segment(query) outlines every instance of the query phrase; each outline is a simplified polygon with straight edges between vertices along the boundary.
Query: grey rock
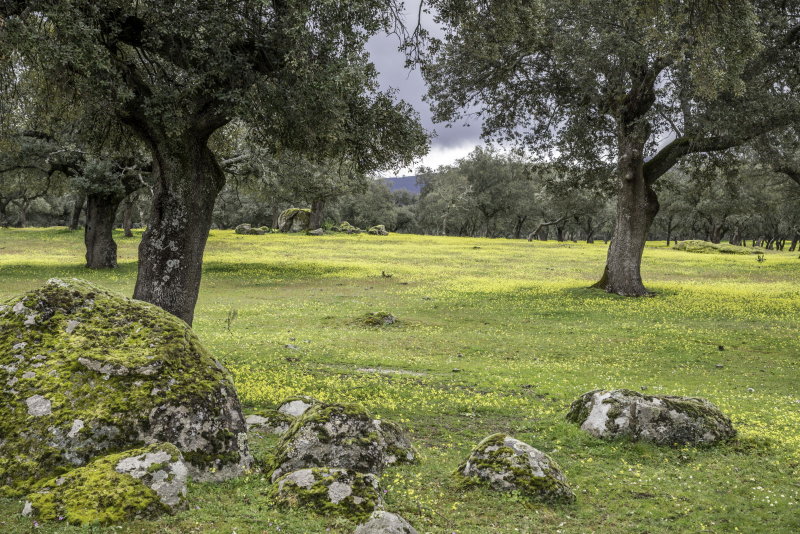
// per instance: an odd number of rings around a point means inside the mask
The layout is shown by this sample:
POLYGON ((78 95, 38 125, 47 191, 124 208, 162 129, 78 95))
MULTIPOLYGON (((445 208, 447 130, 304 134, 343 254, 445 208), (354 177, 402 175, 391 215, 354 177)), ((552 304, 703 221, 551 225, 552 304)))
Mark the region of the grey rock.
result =
POLYGON ((405 519, 398 515, 385 511, 375 511, 366 523, 359 525, 354 532, 354 534, 418 534, 417 530, 412 527, 405 519))
POLYGON ((325 231, 321 228, 317 228, 319 229, 316 229, 308 231, 308 235, 315 236, 320 236, 324 235, 325 231))
POLYGON ((308 408, 283 437, 277 447, 275 457, 277 467, 271 476, 273 481, 290 472, 305 468, 318 467, 340 468, 365 473, 379 474, 385 466, 402 462, 411 462, 415 460, 415 452, 405 432, 392 423, 375 419, 361 407, 319 403, 308 408))
POLYGON ((628 390, 621 389, 609 391, 599 390, 586 393, 573 403, 567 416, 568 420, 578 425, 585 431, 594 436, 605 439, 615 439, 623 437, 636 441, 646 441, 661 445, 686 444, 707 444, 734 438, 736 433, 729 418, 710 402, 701 398, 670 396, 651 396, 628 390))
POLYGON ((559 467, 549 456, 526 443, 504 434, 494 434, 486 438, 474 448, 464 464, 459 467, 458 471, 461 476, 489 486, 490 488, 501 491, 518 491, 529 499, 556 502, 573 502, 575 497, 559 467))
POLYGON ((375 475, 342 469, 323 467, 317 467, 297 470, 286 474, 275 482, 272 491, 273 500, 280 506, 303 507, 328 515, 333 514, 365 519, 381 504, 380 489, 375 475))
POLYGON ((300 417, 312 406, 319 403, 318 400, 305 396, 289 399, 282 402, 277 409, 278 413, 293 417, 300 417))

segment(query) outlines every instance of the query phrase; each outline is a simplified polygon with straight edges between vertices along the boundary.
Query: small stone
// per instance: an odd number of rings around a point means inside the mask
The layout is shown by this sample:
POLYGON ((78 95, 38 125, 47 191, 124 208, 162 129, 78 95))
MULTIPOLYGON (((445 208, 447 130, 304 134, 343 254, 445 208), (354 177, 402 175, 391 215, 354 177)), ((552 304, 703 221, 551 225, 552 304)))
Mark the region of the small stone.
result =
POLYGON ((725 368, 724 367, 724 365, 722 364, 716 364, 715 367, 719 369, 725 368))
POLYGON ((299 350, 299 347, 293 344, 287 344, 286 343, 285 348, 292 350, 299 350))
POLYGON ((320 402, 313 398, 304 396, 299 398, 288 399, 282 402, 277 409, 278 413, 287 415, 293 417, 301 417, 310 407, 320 402))
POLYGON ((748 387, 747 390, 748 393, 752 393, 755 392, 755 389, 751 387, 748 387))
POLYGON ((460 368, 453 368, 452 371, 454 373, 458 373, 462 371, 460 368))
POLYGON ((640 386, 640 389, 643 391, 645 391, 649 388, 646 386, 640 386))

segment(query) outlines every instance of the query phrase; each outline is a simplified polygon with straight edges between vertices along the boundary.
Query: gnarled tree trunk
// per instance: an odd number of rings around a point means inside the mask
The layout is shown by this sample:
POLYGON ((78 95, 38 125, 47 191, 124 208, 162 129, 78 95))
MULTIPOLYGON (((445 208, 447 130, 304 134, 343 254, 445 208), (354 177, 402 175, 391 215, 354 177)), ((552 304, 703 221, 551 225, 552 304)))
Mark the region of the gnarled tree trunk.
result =
POLYGON ((123 194, 117 193, 96 194, 90 193, 86 195, 86 221, 85 234, 86 256, 86 267, 94 269, 113 268, 117 267, 117 246, 113 238, 113 229, 117 210, 123 198, 123 194))
POLYGON ((139 247, 139 266, 134 298, 155 304, 191 324, 199 291, 204 250, 211 224, 214 203, 225 182, 225 176, 215 156, 207 146, 207 136, 185 135, 178 139, 164 138, 150 141, 153 158, 153 171, 157 177, 150 220, 139 247))
POLYGON ((325 202, 323 199, 315 199, 311 205, 311 211, 309 227, 310 230, 315 230, 321 228, 322 226, 324 214, 325 202))
POLYGON ((84 206, 86 199, 86 195, 83 193, 76 195, 73 207, 70 221, 69 230, 74 231, 78 229, 80 222, 80 216, 84 206))
POLYGON ((614 293, 625 296, 647 296, 651 294, 643 284, 641 276, 641 259, 650 227, 658 211, 659 206, 656 194, 646 182, 644 174, 644 161, 643 156, 645 136, 624 137, 620 139, 618 168, 619 180, 617 210, 612 242, 609 248, 606 267, 601 280, 593 286, 614 293))
POLYGON ((136 201, 136 195, 130 195, 123 201, 123 210, 122 214, 124 237, 128 238, 133 237, 132 228, 132 220, 134 204, 136 201))

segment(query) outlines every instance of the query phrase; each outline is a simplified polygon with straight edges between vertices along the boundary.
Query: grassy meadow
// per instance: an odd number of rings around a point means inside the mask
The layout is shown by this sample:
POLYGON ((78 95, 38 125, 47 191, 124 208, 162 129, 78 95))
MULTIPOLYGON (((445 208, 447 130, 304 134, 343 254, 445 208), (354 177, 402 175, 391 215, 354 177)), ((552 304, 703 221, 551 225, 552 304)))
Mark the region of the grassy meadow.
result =
MULTIPOLYGON (((800 532, 800 260, 797 253, 767 253, 763 264, 750 255, 692 254, 651 243, 645 253, 643 275, 657 297, 630 300, 586 288, 601 274, 606 245, 397 235, 377 236, 236 235, 231 231, 213 231, 207 247, 204 277, 194 326, 203 343, 233 372, 246 413, 257 413, 290 396, 303 393, 327 401, 360 402, 378 416, 399 422, 409 429, 422 460, 415 465, 388 468, 382 477, 386 509, 404 515, 421 534, 548 533, 800 532), (740 435, 734 442, 713 448, 662 448, 643 444, 598 441, 563 420, 571 401, 591 389, 622 387, 653 393, 705 396, 731 416, 740 435), (517 495, 462 488, 451 474, 480 438, 504 431, 551 455, 561 465, 578 498, 574 505, 528 504, 517 495), (358 318, 371 311, 387 311, 400 320, 395 326, 366 328, 358 318), (239 316, 227 325, 232 310, 239 316)), ((58 524, 37 524, 19 516, 21 500, 0 499, 0 532, 245 533, 351 533, 355 525, 346 520, 275 509, 266 496, 268 479, 256 472, 223 484, 190 484, 190 509, 170 517, 109 528, 80 529, 58 524)), ((120 268, 97 273, 82 268, 83 233, 54 229, 4 229, 0 231, 0 298, 4 299, 40 285, 50 277, 81 277, 129 296, 133 292, 137 240, 118 237, 120 268)), ((255 455, 267 454, 274 438, 253 440, 255 455)))

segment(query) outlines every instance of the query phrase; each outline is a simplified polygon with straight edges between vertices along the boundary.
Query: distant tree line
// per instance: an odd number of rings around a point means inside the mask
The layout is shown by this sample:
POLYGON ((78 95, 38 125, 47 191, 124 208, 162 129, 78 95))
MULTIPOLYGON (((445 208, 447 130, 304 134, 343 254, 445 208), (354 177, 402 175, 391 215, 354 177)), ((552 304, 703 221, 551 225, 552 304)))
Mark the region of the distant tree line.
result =
MULTIPOLYGON (((243 223, 276 228, 279 214, 288 207, 306 207, 312 209, 312 228, 329 227, 345 221, 364 229, 381 223, 391 232, 437 235, 567 241, 612 240, 614 211, 613 196, 606 187, 575 188, 566 172, 548 164, 534 164, 519 156, 478 148, 468 157, 437 169, 421 169, 417 177, 420 194, 402 190, 391 191, 387 182, 360 174, 344 161, 321 164, 290 153, 277 158, 269 154, 249 154, 225 165, 229 178, 214 207, 213 226, 225 230, 243 223)), ((751 150, 730 155, 722 161, 690 160, 670 171, 658 185, 661 208, 650 231, 650 240, 664 240, 667 245, 681 240, 693 239, 795 251, 800 240, 800 184, 789 174, 761 164, 751 150)), ((84 163, 81 172, 55 187, 52 170, 37 167, 30 180, 4 180, 0 199, 20 197, 34 201, 4 204, 1 212, 4 225, 74 225, 85 201, 97 195, 114 196, 102 204, 117 212, 115 226, 125 228, 127 234, 147 220, 151 191, 141 172, 147 165, 131 166, 127 171, 117 163, 84 163)), ((43 156, 32 150, 30 164, 43 156)))

